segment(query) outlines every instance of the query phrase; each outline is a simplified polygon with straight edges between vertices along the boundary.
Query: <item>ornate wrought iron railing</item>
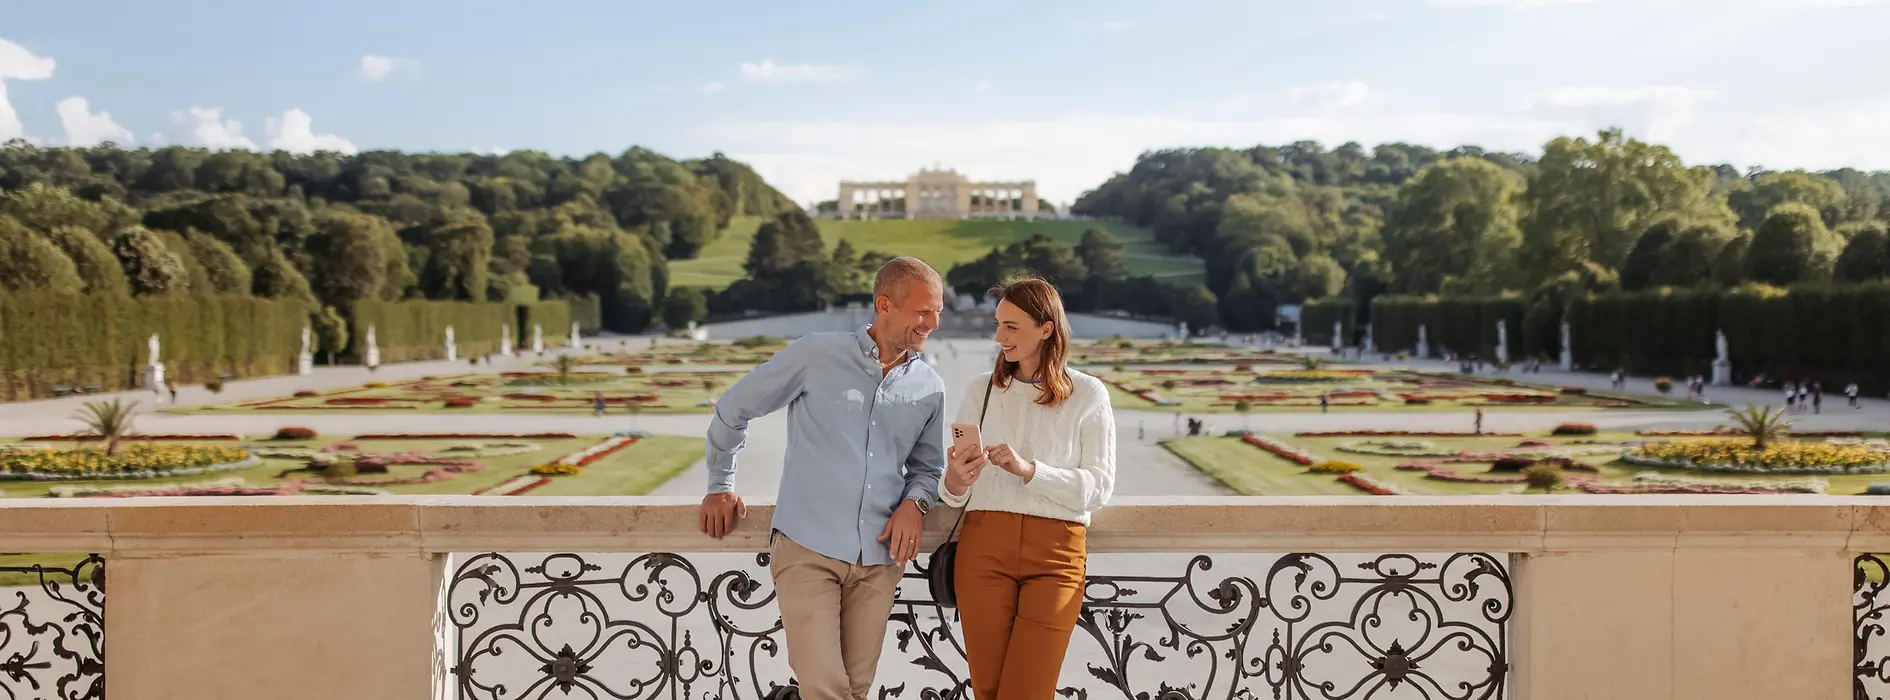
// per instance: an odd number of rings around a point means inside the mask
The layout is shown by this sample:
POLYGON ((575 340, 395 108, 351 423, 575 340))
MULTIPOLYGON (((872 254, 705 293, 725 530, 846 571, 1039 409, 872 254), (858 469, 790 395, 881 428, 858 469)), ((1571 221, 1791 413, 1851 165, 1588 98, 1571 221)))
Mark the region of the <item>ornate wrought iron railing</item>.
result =
POLYGON ((1854 559, 1854 700, 1883 700, 1890 697, 1890 640, 1886 639, 1887 624, 1886 611, 1890 611, 1890 595, 1885 595, 1886 588, 1890 588, 1890 564, 1882 555, 1862 554, 1854 559))
POLYGON ((28 585, 0 586, 0 700, 69 700, 104 698, 104 560, 96 554, 87 556, 68 569, 35 564, 24 566, 0 566, 0 574, 9 579, 26 578, 28 585))
MULTIPOLYGON (((1092 554, 1085 604, 1062 674, 1060 696, 1069 700, 1224 700, 1366 698, 1507 699, 1509 624, 1515 599, 1506 558, 1487 554, 1298 554, 1092 554)), ((459 556, 446 595, 453 636, 451 678, 463 700, 543 697, 548 690, 594 698, 754 700, 791 683, 766 554, 484 554, 459 556)), ((908 573, 890 621, 875 697, 944 700, 969 697, 963 646, 952 612, 927 601, 923 569, 908 573)))

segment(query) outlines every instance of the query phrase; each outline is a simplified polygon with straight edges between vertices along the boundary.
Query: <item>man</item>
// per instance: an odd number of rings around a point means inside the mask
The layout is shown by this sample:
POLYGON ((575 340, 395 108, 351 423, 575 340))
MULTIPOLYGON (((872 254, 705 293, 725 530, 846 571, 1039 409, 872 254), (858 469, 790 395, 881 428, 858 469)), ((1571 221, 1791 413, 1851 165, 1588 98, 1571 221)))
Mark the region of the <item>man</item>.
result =
POLYGON ((942 281, 937 272, 916 258, 900 257, 887 262, 876 274, 874 322, 851 333, 808 333, 727 389, 717 403, 707 434, 708 491, 699 510, 703 532, 718 539, 728 534, 745 515, 745 504, 733 493, 737 451, 742 449, 750 421, 788 407, 789 440, 770 538, 771 570, 785 629, 789 663, 806 700, 865 700, 870 692, 896 590, 906 564, 917 556, 924 516, 935 501, 944 465, 944 386, 931 365, 918 360, 929 333, 937 328, 943 308, 942 281))

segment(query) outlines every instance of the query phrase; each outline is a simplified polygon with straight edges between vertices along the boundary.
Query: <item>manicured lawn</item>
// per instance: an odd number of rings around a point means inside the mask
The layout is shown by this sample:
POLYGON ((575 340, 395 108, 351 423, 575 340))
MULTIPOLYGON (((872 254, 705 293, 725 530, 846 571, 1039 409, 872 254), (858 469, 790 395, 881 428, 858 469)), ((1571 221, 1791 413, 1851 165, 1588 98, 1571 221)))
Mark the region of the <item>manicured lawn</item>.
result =
POLYGON ((1205 366, 1186 369, 1141 369, 1122 363, 1111 366, 1086 366, 1082 368, 1109 384, 1113 407, 1119 409, 1195 413, 1234 413, 1238 400, 1248 399, 1252 413, 1318 412, 1321 393, 1330 393, 1327 411, 1338 412, 1468 412, 1480 407, 1486 411, 1540 410, 1575 411, 1602 410, 1699 410, 1712 407, 1697 403, 1594 391, 1577 394, 1561 394, 1558 388, 1499 378, 1463 377, 1337 364, 1317 371, 1323 375, 1355 374, 1303 381, 1279 381, 1277 375, 1301 374, 1299 368, 1283 364, 1252 364, 1250 369, 1205 366), (1546 403, 1517 403, 1498 399, 1531 397, 1543 399, 1546 403), (1161 404, 1135 392, 1149 391, 1161 404), (1424 401, 1413 405, 1406 398, 1424 401))
MULTIPOLYGON (((1200 282, 1203 274, 1200 261, 1179 259, 1154 240, 1151 233, 1125 224, 1092 221, 898 220, 846 221, 818 220, 823 241, 829 250, 840 240, 849 240, 857 251, 877 250, 891 254, 917 256, 944 274, 952 265, 981 257, 992 249, 1042 233, 1075 246, 1089 227, 1105 228, 1124 244, 1128 271, 1133 275, 1149 274, 1170 282, 1191 284, 1200 282)), ((738 219, 694 260, 670 262, 670 285, 702 286, 719 289, 743 277, 742 267, 759 220, 738 219)))
MULTIPOLYGON (((1434 438, 1363 437, 1303 437, 1290 434, 1269 435, 1320 459, 1344 461, 1361 465, 1363 474, 1416 495, 1488 495, 1520 492, 1522 484, 1468 483, 1427 478, 1425 471, 1395 469, 1396 465, 1411 458, 1343 451, 1338 446, 1354 440, 1421 440, 1450 451, 1493 452, 1516 447, 1522 439, 1543 439, 1559 446, 1574 445, 1574 441, 1627 442, 1646 439, 1627 433, 1606 433, 1580 438, 1553 437, 1537 434, 1526 437, 1456 437, 1434 438)), ((1243 495, 1358 495, 1364 492, 1338 481, 1336 476, 1310 473, 1305 467, 1233 437, 1202 437, 1169 439, 1162 444, 1173 453, 1243 495)), ((1804 475, 1737 474, 1643 467, 1620 462, 1615 453, 1574 457, 1576 461, 1598 467, 1595 475, 1608 485, 1633 484, 1635 475, 1648 472, 1682 477, 1760 482, 1802 480, 1804 475)), ((1890 481, 1890 474, 1816 475, 1828 483, 1828 495, 1861 495, 1870 483, 1890 481)), ((1442 465, 1466 476, 1487 473, 1487 464, 1461 463, 1442 465)), ((1582 493, 1574 489, 1565 489, 1557 493, 1582 493)))
MULTIPOLYGON (((577 475, 552 477, 550 482, 530 494, 534 495, 643 495, 702 458, 705 442, 701 438, 657 435, 646 437, 590 465, 577 475)), ((484 463, 482 469, 462 472, 435 482, 370 486, 395 495, 471 494, 527 473, 532 468, 603 442, 606 436, 583 436, 575 438, 533 439, 518 438, 356 441, 360 452, 385 454, 406 453, 453 457, 445 448, 464 443, 520 442, 538 444, 541 449, 520 454, 465 458, 484 463)), ((215 473, 141 480, 50 481, 0 481, 0 490, 8 497, 44 497, 60 486, 93 487, 133 486, 154 488, 239 480, 247 487, 272 487, 293 479, 325 484, 321 474, 295 470, 303 465, 297 459, 267 458, 258 466, 215 473)), ((362 474, 359 480, 418 476, 438 467, 430 465, 392 464, 386 474, 362 474)), ((261 449, 273 447, 321 448, 346 438, 324 437, 313 440, 288 442, 266 441, 249 443, 261 449)))
POLYGON ((548 369, 526 375, 469 374, 377 383, 304 397, 288 396, 249 400, 238 403, 189 406, 167 409, 171 413, 432 413, 473 413, 588 414, 594 411, 594 397, 601 392, 606 402, 606 415, 709 413, 711 392, 705 381, 712 383, 716 393, 737 381, 746 371, 737 369, 694 369, 667 365, 633 373, 623 367, 598 366, 561 378, 548 369), (472 398, 472 405, 450 406, 449 399, 472 398))

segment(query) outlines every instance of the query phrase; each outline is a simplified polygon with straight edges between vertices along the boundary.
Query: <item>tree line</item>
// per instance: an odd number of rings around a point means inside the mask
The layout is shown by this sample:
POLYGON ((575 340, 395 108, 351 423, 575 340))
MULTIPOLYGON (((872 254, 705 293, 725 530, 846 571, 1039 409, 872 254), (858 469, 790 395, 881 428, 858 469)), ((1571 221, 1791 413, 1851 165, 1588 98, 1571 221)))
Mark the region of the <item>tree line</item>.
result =
POLYGON ((597 297, 604 327, 624 333, 643 330, 668 309, 667 260, 694 257, 738 216, 772 217, 801 209, 746 166, 718 153, 707 159, 675 160, 643 148, 574 158, 521 150, 502 155, 365 152, 357 155, 268 153, 180 148, 46 148, 15 140, 0 148, 0 289, 131 295, 245 295, 306 300, 327 340, 341 331, 342 316, 355 302, 424 299, 528 303, 541 298, 597 297))
POLYGON ((1077 201, 1073 212, 1147 225, 1170 249, 1203 257, 1224 326, 1239 333, 1273 328, 1276 304, 1343 295, 1363 310, 1380 293, 1456 296, 1520 295, 1536 306, 1563 306, 1575 295, 1599 291, 1865 281, 1890 276, 1890 173, 1846 169, 1814 173, 1686 164, 1669 149, 1605 129, 1594 138, 1562 137, 1547 142, 1541 155, 1490 152, 1467 146, 1445 151, 1406 144, 1385 144, 1369 151, 1351 142, 1330 151, 1312 142, 1246 149, 1183 149, 1152 152, 1077 201))

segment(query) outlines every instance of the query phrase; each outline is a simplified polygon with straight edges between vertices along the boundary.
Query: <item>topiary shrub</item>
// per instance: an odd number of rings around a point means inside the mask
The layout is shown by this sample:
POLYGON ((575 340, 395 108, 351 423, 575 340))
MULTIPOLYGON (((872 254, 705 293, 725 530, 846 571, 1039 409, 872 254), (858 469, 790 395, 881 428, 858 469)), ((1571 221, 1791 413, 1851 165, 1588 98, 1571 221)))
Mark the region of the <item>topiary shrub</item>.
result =
POLYGON ((1568 386, 1564 386, 1559 388, 1559 393, 1565 395, 1584 395, 1588 393, 1587 389, 1583 387, 1568 386))
POLYGON ((312 428, 297 426, 286 426, 278 429, 274 436, 275 440, 308 440, 317 437, 317 432, 312 428))
POLYGON ((444 406, 450 408, 461 408, 474 406, 477 402, 476 398, 468 397, 454 397, 448 399, 444 402, 444 406))
POLYGON ((644 372, 643 367, 634 365, 623 368, 626 374, 640 374, 644 372))
POLYGON ((374 456, 363 456, 351 461, 356 473, 387 473, 389 463, 385 458, 374 456))
POLYGON ((1433 400, 1426 398, 1408 398, 1404 400, 1404 404, 1408 406, 1431 405, 1433 400))
POLYGON ((204 388, 214 394, 219 394, 225 387, 225 383, 220 379, 211 379, 204 382, 204 388))
POLYGON ((1660 377, 1655 380, 1654 385, 1655 389, 1663 395, 1671 392, 1673 385, 1671 378, 1667 377, 1660 377))
POLYGON ((1522 457, 1503 457, 1494 462, 1489 471, 1495 473, 1513 473, 1522 471, 1536 462, 1536 460, 1522 457))
POLYGON ((1547 494, 1564 485, 1566 478, 1562 470, 1554 464, 1546 462, 1541 462, 1530 466, 1522 470, 1523 477, 1527 486, 1525 490, 1540 490, 1547 494))
POLYGON ((1308 472, 1327 474, 1343 474, 1358 471, 1362 469, 1360 465, 1350 462, 1331 460, 1312 465, 1308 468, 1308 472))
POLYGON ((347 459, 337 459, 326 463, 322 474, 327 478, 332 479, 350 478, 357 475, 356 461, 347 459))
POLYGON ((1580 423, 1562 423, 1554 428, 1551 432, 1552 435, 1563 436, 1593 435, 1598 432, 1596 427, 1592 424, 1580 423))
POLYGON ((317 392, 310 390, 301 390, 294 392, 293 396, 296 398, 309 398, 317 396, 317 392))

